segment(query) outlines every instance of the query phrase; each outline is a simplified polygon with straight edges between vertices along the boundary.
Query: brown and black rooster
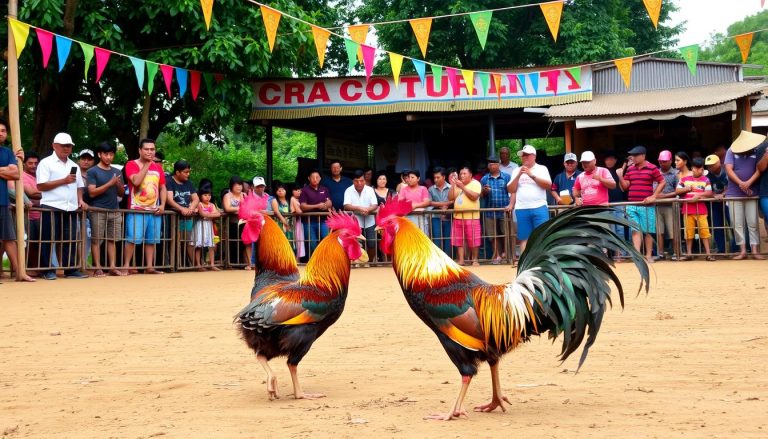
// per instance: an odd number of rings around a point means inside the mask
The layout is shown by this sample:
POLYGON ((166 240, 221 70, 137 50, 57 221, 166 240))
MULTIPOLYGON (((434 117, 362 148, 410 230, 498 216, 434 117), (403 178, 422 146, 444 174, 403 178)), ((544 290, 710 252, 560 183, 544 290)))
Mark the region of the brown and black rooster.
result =
POLYGON ((611 303, 609 280, 617 285, 622 307, 624 302, 622 286, 612 269, 612 260, 605 255, 604 249, 627 252, 641 273, 641 288, 648 289, 648 268, 642 256, 629 244, 612 231, 613 224, 629 225, 626 220, 615 218, 607 207, 584 207, 570 210, 551 219, 535 230, 520 258, 517 278, 508 284, 500 285, 489 284, 457 264, 429 240, 413 223, 402 217, 411 211, 410 202, 391 199, 380 209, 377 224, 382 232, 382 250, 392 256, 394 270, 410 307, 435 334, 462 376, 462 385, 455 403, 447 414, 429 415, 428 419, 448 420, 467 414, 462 405, 470 383, 480 362, 488 362, 491 372, 493 393, 490 403, 475 407, 476 411, 490 412, 510 401, 502 393, 499 378, 499 359, 532 336, 548 332, 552 340, 562 334, 563 342, 560 357, 563 361, 579 347, 587 336, 579 364, 581 366, 599 331, 606 306, 611 303))
POLYGON ((358 241, 361 237, 361 229, 354 216, 340 213, 333 213, 326 222, 331 232, 321 241, 309 260, 304 272, 300 277, 290 244, 280 228, 272 219, 259 213, 259 204, 246 206, 244 214, 242 204, 240 217, 246 222, 242 240, 256 243, 256 275, 250 303, 236 315, 235 320, 247 345, 256 353, 259 362, 267 373, 267 388, 270 399, 278 397, 277 379, 268 362, 276 356, 288 356, 287 362, 293 383, 294 397, 298 399, 315 399, 326 395, 303 392, 297 373, 297 365, 308 352, 312 345, 340 316, 344 308, 349 281, 351 261, 366 257, 358 241))

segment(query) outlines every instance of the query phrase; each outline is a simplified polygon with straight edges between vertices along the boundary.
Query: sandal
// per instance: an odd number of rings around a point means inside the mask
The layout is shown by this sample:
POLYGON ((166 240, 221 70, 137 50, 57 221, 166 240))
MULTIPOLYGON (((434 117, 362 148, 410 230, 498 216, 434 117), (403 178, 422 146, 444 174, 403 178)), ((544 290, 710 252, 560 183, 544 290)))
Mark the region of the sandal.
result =
POLYGON ((106 275, 101 269, 97 269, 93 274, 93 277, 98 278, 105 277, 106 275))
POLYGON ((109 270, 109 275, 112 276, 127 276, 128 274, 127 272, 116 269, 113 269, 109 270))
POLYGON ((166 273, 160 270, 154 269, 149 269, 144 271, 145 274, 164 274, 166 273))
POLYGON ((731 258, 733 259, 731 260, 742 260, 747 258, 746 254, 740 254, 731 258))
POLYGON ((687 256, 681 256, 677 258, 677 261, 688 261, 691 259, 687 256))
POLYGON ((716 258, 715 257, 710 255, 705 258, 706 261, 716 261, 716 258))

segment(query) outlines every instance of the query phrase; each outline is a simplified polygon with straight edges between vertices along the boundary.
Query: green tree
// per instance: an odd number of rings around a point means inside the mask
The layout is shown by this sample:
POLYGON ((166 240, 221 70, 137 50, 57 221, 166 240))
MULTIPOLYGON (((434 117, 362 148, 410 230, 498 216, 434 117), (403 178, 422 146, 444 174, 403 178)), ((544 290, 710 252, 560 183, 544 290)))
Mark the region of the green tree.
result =
MULTIPOLYGON (((727 34, 717 33, 713 34, 700 54, 699 60, 738 63, 742 63, 741 53, 734 39, 728 37, 758 30, 768 28, 768 11, 763 11, 730 25, 727 30, 727 34)), ((754 33, 750 54, 748 60, 749 64, 765 66, 759 69, 749 68, 744 69, 744 75, 768 75, 768 33, 764 32, 754 33)))

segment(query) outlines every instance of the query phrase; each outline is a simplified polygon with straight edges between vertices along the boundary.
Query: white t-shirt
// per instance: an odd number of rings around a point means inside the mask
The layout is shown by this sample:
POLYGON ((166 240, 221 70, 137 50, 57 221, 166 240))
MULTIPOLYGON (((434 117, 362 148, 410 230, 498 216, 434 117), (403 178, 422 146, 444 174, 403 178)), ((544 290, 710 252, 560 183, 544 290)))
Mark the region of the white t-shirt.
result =
MULTIPOLYGON (((546 199, 547 190, 538 185, 537 181, 547 181, 551 183, 551 178, 548 170, 544 165, 537 164, 530 169, 532 173, 536 177, 536 182, 526 174, 522 175, 519 180, 516 195, 515 210, 536 208, 547 205, 547 197, 546 199)), ((508 187, 520 172, 522 168, 518 168, 513 171, 512 179, 508 185, 508 187)))
POLYGON ((46 206, 66 211, 74 211, 78 209, 78 188, 84 188, 82 177, 79 166, 69 158, 65 161, 60 160, 55 153, 40 160, 36 173, 36 180, 38 184, 61 179, 69 175, 72 168, 76 168, 76 178, 75 182, 68 184, 59 186, 51 190, 41 192, 41 197, 40 204, 46 206))
POLYGON ((506 173, 511 176, 512 176, 514 170, 518 168, 520 166, 516 163, 511 161, 506 165, 500 164, 500 171, 506 173))
MULTIPOLYGON (((372 187, 366 185, 361 192, 358 192, 353 185, 345 189, 343 205, 347 205, 348 204, 360 207, 368 207, 378 205, 376 196, 372 187)), ((355 214, 359 224, 363 228, 371 227, 375 225, 375 215, 372 214, 365 216, 359 214, 355 214)))

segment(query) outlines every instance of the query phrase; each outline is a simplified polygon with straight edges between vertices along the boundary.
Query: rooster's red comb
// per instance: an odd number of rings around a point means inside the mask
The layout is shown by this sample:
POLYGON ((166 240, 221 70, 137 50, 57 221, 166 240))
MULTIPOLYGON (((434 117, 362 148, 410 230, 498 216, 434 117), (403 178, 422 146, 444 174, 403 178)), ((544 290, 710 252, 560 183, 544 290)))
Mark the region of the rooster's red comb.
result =
POLYGON ((326 221, 327 226, 332 230, 339 230, 343 229, 352 235, 356 236, 361 234, 360 226, 354 215, 342 212, 334 211, 328 218, 326 221))
POLYGON ((253 214, 266 209, 267 205, 267 197, 259 197, 253 194, 250 194, 245 196, 240 204, 238 215, 239 219, 250 219, 253 214))
POLYGON ((395 216, 404 216, 412 212, 413 208, 410 200, 402 200, 396 197, 389 196, 383 205, 379 208, 379 212, 377 218, 377 223, 380 223, 390 217, 395 216))

